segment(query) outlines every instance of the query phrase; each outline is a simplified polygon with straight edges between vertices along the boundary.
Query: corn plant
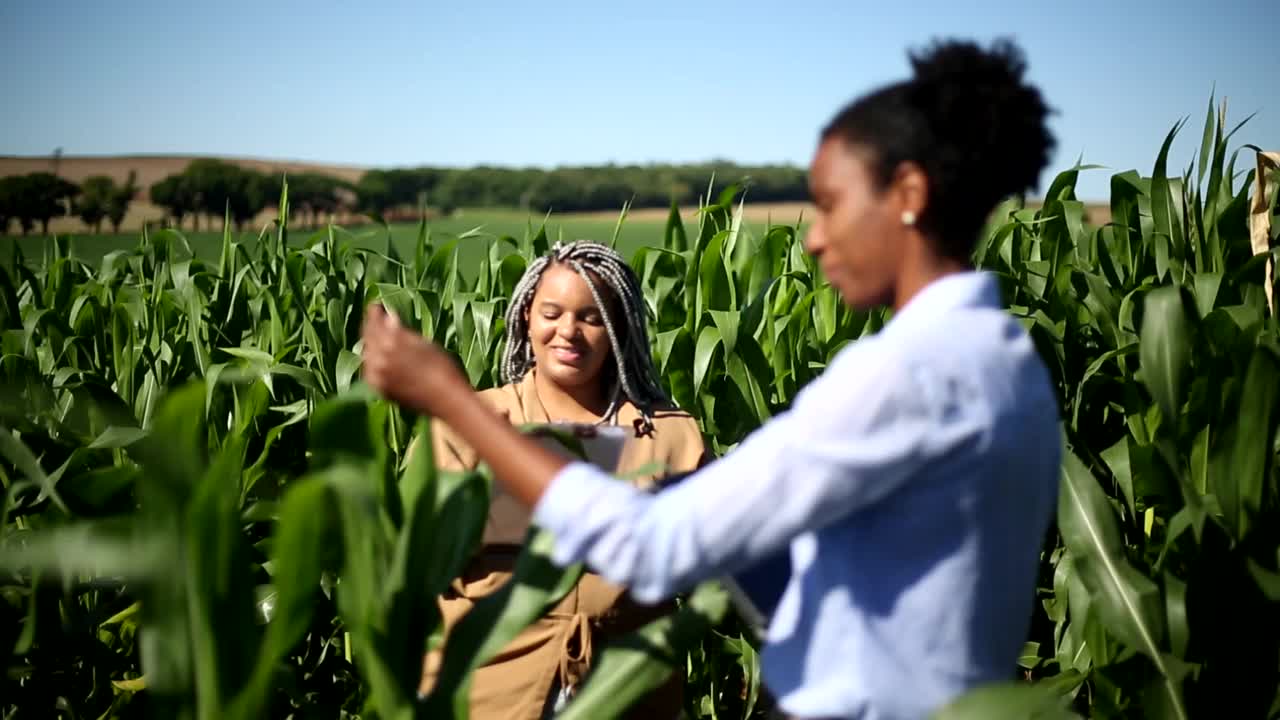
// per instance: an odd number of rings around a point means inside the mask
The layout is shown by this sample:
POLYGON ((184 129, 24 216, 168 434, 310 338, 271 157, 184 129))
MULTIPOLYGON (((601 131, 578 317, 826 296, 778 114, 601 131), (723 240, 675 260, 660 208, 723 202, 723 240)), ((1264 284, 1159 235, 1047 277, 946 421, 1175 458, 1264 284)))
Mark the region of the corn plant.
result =
MULTIPOLYGON (((521 237, 441 236, 423 222, 412 245, 361 246, 349 232, 331 226, 298 239, 290 233, 287 184, 277 219, 252 242, 238 243, 227 229, 217 256, 197 256, 179 232, 144 233, 137 248, 89 260, 65 237, 48 244, 38 259, 13 251, 0 265, 0 638, 7 659, 0 710, 6 717, 303 717, 464 717, 470 673, 569 588, 582 568, 556 568, 546 556, 551 537, 531 531, 509 586, 480 604, 452 633, 436 690, 416 697, 422 654, 440 635, 432 599, 474 549, 492 481, 484 465, 473 473, 437 473, 422 452, 430 423, 370 396, 359 380, 359 323, 364 305, 377 299, 452 353, 477 388, 494 386, 508 297, 527 265, 552 242, 534 226, 521 237), (467 244, 484 244, 484 259, 473 268, 459 261, 467 244)), ((963 697, 941 717, 1191 717, 1213 712, 1223 696, 1241 700, 1252 716, 1277 714, 1280 572, 1275 459, 1280 350, 1271 298, 1276 222, 1250 244, 1249 223, 1276 215, 1275 171, 1262 161, 1240 181, 1224 120, 1211 101, 1199 154, 1179 177, 1166 166, 1174 127, 1148 176, 1126 171, 1112 176, 1110 222, 1091 227, 1073 190, 1082 166, 1059 174, 1036 211, 1014 201, 997 212, 973 259, 1003 279, 1007 307, 1025 323, 1055 377, 1066 445, 1058 521, 1044 545, 1040 606, 1012 683, 963 697)), ((751 232, 742 222, 740 189, 732 186, 708 198, 688 227, 674 207, 662 236, 630 257, 644 287, 656 364, 673 398, 698 418, 712 451, 723 454, 788 404, 844 345, 881 328, 889 314, 849 312, 803 251, 796 222, 751 232)), ((690 718, 761 717, 770 710, 759 676, 758 643, 713 581, 680 598, 678 611, 605 648, 567 717, 611 717, 676 671, 685 677, 690 718)))
MULTIPOLYGON (((66 239, 53 244, 35 267, 18 253, 0 271, 3 407, 0 447, 5 494, 6 651, 13 650, 8 707, 99 716, 159 710, 188 717, 279 715, 327 704, 354 715, 438 717, 462 707, 470 672, 567 591, 579 569, 561 572, 547 560, 549 537, 533 537, 510 591, 491 598, 455 633, 436 694, 421 700, 414 693, 423 653, 439 623, 430 602, 473 550, 490 480, 482 473, 453 478, 404 459, 416 425, 404 412, 369 400, 359 385, 358 322, 363 304, 378 298, 452 351, 478 388, 494 384, 505 303, 530 258, 550 244, 544 231, 491 241, 489 263, 468 277, 459 266, 459 243, 484 239, 465 235, 436 244, 423 224, 412 253, 354 248, 338 227, 291 244, 286 187, 279 221, 248 248, 226 232, 217 261, 193 256, 180 232, 144 235, 137 251, 110 253, 93 268, 66 239)), ((647 630, 649 642, 666 643, 662 658, 624 656, 623 671, 636 677, 638 660, 655 683, 685 667, 672 656, 672 638, 694 643, 726 614, 712 586, 690 595, 688 608, 647 630)), ((611 707, 637 694, 591 691, 579 712, 593 712, 591 696, 611 707)), ((727 678, 695 673, 697 679, 732 688, 727 678)))
POLYGON ((804 252, 795 226, 769 226, 760 238, 741 231, 741 212, 734 213, 734 188, 729 188, 711 205, 704 208, 695 240, 691 244, 673 207, 662 247, 642 247, 631 262, 641 277, 654 322, 651 331, 656 347, 655 360, 677 403, 698 415, 715 451, 723 453, 789 403, 801 387, 818 375, 844 344, 881 327, 885 313, 857 313, 846 308, 832 288, 821 282, 814 260, 804 252))
MULTIPOLYGON (((1056 529, 1044 556, 1043 613, 1022 662, 1027 674, 1092 717, 1204 717, 1238 703, 1237 717, 1273 717, 1280 711, 1280 676, 1275 649, 1280 643, 1280 507, 1276 460, 1280 399, 1280 335, 1269 305, 1273 245, 1253 249, 1246 220, 1252 173, 1237 185, 1236 153, 1226 153, 1231 132, 1211 101, 1199 153, 1179 178, 1167 168, 1168 149, 1183 123, 1169 131, 1149 177, 1127 172, 1112 176, 1111 220, 1099 228, 1087 228, 1073 190, 1079 168, 1058 176, 1039 211, 1012 209, 979 250, 980 263, 1005 278, 1010 307, 1028 325, 1058 384, 1066 448, 1056 529)), ((1253 199, 1275 213, 1275 192, 1253 199)))

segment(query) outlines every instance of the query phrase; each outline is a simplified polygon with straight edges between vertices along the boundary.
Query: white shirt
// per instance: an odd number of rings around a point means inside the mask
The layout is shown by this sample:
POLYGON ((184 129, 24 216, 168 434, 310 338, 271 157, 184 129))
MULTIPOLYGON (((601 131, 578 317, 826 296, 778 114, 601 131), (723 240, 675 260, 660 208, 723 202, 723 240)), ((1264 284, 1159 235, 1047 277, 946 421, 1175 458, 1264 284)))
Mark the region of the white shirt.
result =
POLYGON ((582 462, 559 472, 535 509, 534 522, 556 535, 554 560, 565 565, 580 561, 643 601, 658 601, 706 579, 732 573, 789 546, 793 573, 771 621, 762 655, 764 680, 786 712, 802 717, 921 718, 978 683, 1012 678, 1029 625, 1043 537, 1056 506, 1061 447, 1056 399, 1049 377, 1024 327, 1002 310, 994 276, 972 271, 942 278, 920 291, 878 334, 845 346, 822 375, 803 388, 788 411, 773 418, 726 456, 656 496, 643 493, 582 462))

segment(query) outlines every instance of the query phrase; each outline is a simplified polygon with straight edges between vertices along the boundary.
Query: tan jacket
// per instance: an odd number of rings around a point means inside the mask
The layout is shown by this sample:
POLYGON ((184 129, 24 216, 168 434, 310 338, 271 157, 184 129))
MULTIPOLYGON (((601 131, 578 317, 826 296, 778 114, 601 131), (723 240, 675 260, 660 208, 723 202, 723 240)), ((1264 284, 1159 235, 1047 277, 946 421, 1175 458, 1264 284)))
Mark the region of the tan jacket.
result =
MULTIPOLYGON (((576 586, 551 611, 528 627, 473 675, 470 703, 471 720, 539 720, 555 687, 576 687, 590 668, 593 646, 609 642, 671 611, 674 605, 642 606, 630 599, 624 588, 612 584, 595 574, 585 572, 576 586)), ((517 550, 529 521, 528 511, 495 484, 483 548, 439 601, 447 644, 447 635, 477 600, 497 591, 511 576, 517 550)), ((706 450, 699 427, 689 414, 677 411, 656 411, 651 432, 643 432, 638 409, 628 402, 618 411, 617 424, 634 431, 624 447, 616 473, 637 475, 631 481, 644 488, 665 474, 690 471, 702 464, 706 450)), ((483 391, 479 395, 515 424, 552 422, 533 391, 533 372, 520 382, 483 391)), ((476 453, 441 421, 432 424, 435 463, 443 469, 471 469, 479 463, 476 453)), ((632 708, 629 718, 675 718, 680 713, 682 673, 678 668, 668 683, 632 708)), ((428 653, 420 688, 424 693, 434 685, 442 651, 428 653)))

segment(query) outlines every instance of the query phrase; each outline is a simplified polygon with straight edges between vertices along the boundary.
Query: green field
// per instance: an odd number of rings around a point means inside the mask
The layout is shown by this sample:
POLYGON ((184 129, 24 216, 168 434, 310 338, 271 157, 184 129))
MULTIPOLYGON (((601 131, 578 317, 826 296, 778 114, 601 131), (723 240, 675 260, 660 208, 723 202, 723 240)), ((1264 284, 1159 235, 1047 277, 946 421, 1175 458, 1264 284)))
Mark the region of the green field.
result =
MULTIPOLYGON (((486 255, 489 243, 506 235, 517 240, 537 233, 544 225, 550 241, 584 239, 613 243, 629 259, 638 248, 648 245, 662 246, 667 219, 650 210, 624 217, 620 213, 611 218, 599 213, 554 215, 550 217, 507 209, 469 209, 446 218, 428 220, 426 228, 435 244, 460 236, 460 269, 470 278, 486 255)), ((391 224, 385 227, 371 223, 363 226, 335 228, 341 239, 353 247, 386 249, 389 235, 391 244, 403 255, 411 254, 421 229, 418 223, 391 224)), ((141 232, 114 234, 82 234, 58 235, 71 238, 73 254, 92 264, 109 252, 136 249, 141 241, 141 232)), ((10 246, 15 243, 29 261, 39 259, 52 244, 49 236, 12 237, 0 235, 0 263, 9 263, 12 256, 10 246)), ((184 231, 179 233, 189 244, 194 255, 206 259, 216 259, 222 245, 222 231, 184 231)), ((293 247, 304 247, 327 238, 328 228, 290 227, 289 244, 293 247)), ((274 232, 274 225, 232 231, 232 239, 253 248, 262 232, 274 232)), ((762 235, 769 222, 747 218, 742 223, 751 231, 762 235)), ((795 223, 796 217, 776 217, 772 223, 795 223)), ((686 214, 686 230, 693 231, 696 227, 686 214)))
MULTIPOLYGON (((281 245, 271 223, 227 239, 213 232, 108 237, 0 240, 0 718, 329 718, 404 720, 460 717, 473 671, 569 592, 582 569, 554 564, 549 534, 530 533, 506 589, 482 599, 449 636, 438 685, 420 700, 421 658, 441 619, 426 610, 457 576, 481 539, 494 477, 486 465, 471 473, 435 472, 429 453, 408 454, 411 443, 429 443, 430 423, 371 393, 361 381, 362 310, 375 299, 451 353, 476 389, 500 384, 506 313, 517 283, 544 244, 540 218, 510 211, 469 211, 432 225, 291 231, 281 245), (8 271, 13 241, 24 248, 23 267, 8 271), (503 235, 517 239, 512 251, 486 252, 503 235), (383 260, 389 242, 401 259, 383 260)), ((1280 717, 1280 321, 1274 303, 1280 246, 1280 170, 1255 155, 1229 156, 1226 116, 1210 103, 1201 152, 1180 177, 1168 171, 1172 129, 1150 169, 1115 172, 1102 218, 1075 196, 1079 168, 1061 172, 1036 204, 1002 203, 969 259, 1002 280, 1004 308, 1027 328, 1053 381, 1064 451, 1055 521, 1040 550, 1035 605, 1021 653, 1002 681, 960 697, 936 719, 1217 718, 1226 702, 1244 708, 1229 717, 1280 717)), ((676 405, 695 416, 713 457, 722 457, 780 412, 849 344, 880 332, 890 313, 850 311, 805 251, 791 211, 749 207, 740 226, 734 196, 668 225, 661 210, 636 211, 621 227, 617 243, 638 273, 656 370, 676 405)), ((681 596, 674 611, 596 649, 595 669, 559 720, 614 717, 672 674, 684 680, 684 714, 691 720, 766 720, 774 700, 761 681, 758 636, 737 616, 723 587, 709 579, 681 596)), ((613 239, 617 216, 587 214, 550 219, 546 237, 613 239)))

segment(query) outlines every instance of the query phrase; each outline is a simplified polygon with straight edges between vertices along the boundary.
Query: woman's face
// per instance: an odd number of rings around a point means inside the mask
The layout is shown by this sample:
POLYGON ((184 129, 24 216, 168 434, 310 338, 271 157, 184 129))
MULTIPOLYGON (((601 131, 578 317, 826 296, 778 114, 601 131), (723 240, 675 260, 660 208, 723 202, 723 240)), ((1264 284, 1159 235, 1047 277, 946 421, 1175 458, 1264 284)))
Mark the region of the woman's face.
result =
POLYGON ((896 281, 903 260, 902 211, 887 195, 878 190, 863 151, 836 137, 822 141, 810 165, 810 190, 818 212, 805 238, 806 249, 817 258, 823 273, 849 306, 858 309, 867 309, 892 303, 896 281))
MULTIPOLYGON (((538 373, 562 387, 571 388, 598 381, 604 363, 611 360, 611 347, 601 310, 597 306, 588 285, 574 269, 564 265, 552 264, 544 271, 528 312, 529 337, 538 373)), ((597 280, 596 288, 606 300, 609 296, 608 288, 597 280)))

